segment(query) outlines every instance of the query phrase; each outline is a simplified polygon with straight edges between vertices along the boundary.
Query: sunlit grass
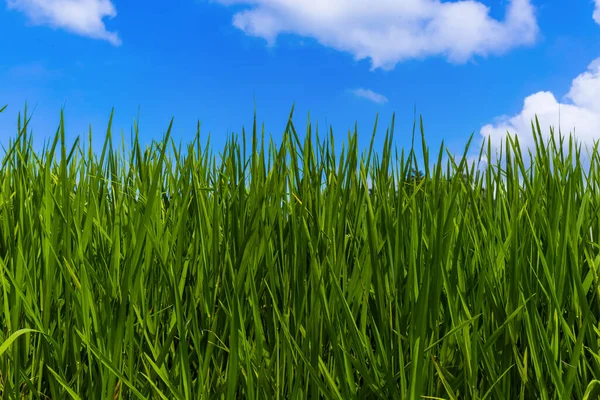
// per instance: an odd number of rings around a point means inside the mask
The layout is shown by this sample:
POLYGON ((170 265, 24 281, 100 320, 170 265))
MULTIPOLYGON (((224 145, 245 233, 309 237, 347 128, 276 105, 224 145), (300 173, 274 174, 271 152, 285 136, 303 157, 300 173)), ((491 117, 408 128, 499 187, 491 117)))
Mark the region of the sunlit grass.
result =
POLYGON ((255 122, 251 134, 227 142, 219 157, 197 137, 182 150, 170 139, 171 127, 161 141, 142 149, 136 130, 130 151, 118 150, 110 129, 92 134, 106 139, 97 155, 89 142, 66 143, 63 122, 44 150, 35 152, 25 116, 0 162, 0 391, 2 398, 63 399, 161 398, 166 399, 341 399, 364 398, 401 399, 596 399, 600 390, 600 306, 599 302, 600 166, 595 146, 584 170, 579 148, 572 140, 543 140, 540 126, 532 126, 537 141, 531 160, 515 139, 507 138, 500 158, 493 158, 489 144, 482 145, 481 155, 496 162, 480 167, 467 164, 468 146, 461 160, 452 158, 442 147, 432 160, 423 135, 420 163, 412 150, 400 151, 392 147, 393 128, 386 133, 382 149, 358 149, 356 132, 348 136, 339 155, 334 153, 332 132, 317 140, 309 125, 307 135, 297 135, 290 120, 280 144, 266 143, 255 122))

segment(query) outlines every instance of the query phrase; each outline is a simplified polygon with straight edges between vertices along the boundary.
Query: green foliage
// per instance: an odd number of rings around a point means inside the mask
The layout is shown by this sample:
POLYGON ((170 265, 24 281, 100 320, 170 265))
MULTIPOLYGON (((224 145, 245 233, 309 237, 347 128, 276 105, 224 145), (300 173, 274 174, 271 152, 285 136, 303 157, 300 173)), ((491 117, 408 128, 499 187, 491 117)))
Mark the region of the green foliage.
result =
MULTIPOLYGON (((466 155, 455 161, 441 146, 436 162, 431 163, 423 134, 423 166, 419 166, 413 151, 399 154, 392 147, 393 128, 386 133, 383 150, 360 155, 355 131, 336 156, 331 131, 324 141, 310 129, 302 140, 290 120, 280 146, 266 142, 254 123, 247 155, 246 137, 229 139, 218 161, 198 135, 183 151, 170 138, 171 127, 162 141, 142 149, 136 129, 130 150, 115 150, 110 123, 100 155, 91 151, 91 131, 88 145, 66 143, 63 119, 53 140, 39 152, 34 152, 26 114, 4 155, 0 169, 0 389, 1 398, 56 399, 198 399, 375 399, 597 399, 600 388, 600 313, 598 271, 600 264, 600 163, 596 145, 584 170, 581 152, 572 139, 543 140, 539 125, 533 127, 537 146, 526 160, 516 139, 507 138, 500 158, 481 169, 468 165, 466 155)), ((481 154, 492 160, 491 146, 483 146, 481 154)))

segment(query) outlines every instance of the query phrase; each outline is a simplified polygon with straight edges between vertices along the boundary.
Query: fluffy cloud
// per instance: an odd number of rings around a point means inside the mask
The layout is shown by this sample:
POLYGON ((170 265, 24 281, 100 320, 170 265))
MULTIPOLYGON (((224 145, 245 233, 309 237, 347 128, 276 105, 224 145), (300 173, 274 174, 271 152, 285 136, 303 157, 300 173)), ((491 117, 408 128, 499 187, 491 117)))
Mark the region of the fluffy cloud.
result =
POLYGON ((387 102, 388 100, 386 97, 380 94, 376 93, 371 90, 362 88, 360 88, 352 91, 352 93, 356 96, 364 98, 376 103, 382 104, 387 102))
POLYGON ((114 45, 120 45, 121 41, 117 33, 107 31, 103 19, 107 17, 112 18, 116 16, 116 10, 111 0, 7 0, 8 8, 20 11, 26 14, 33 24, 48 25, 53 27, 60 28, 84 36, 108 41, 114 45))
POLYGON ((510 0, 502 22, 490 17, 490 9, 478 0, 463 0, 450 2, 437 0, 286 0, 215 0, 226 5, 246 5, 250 7, 235 14, 232 23, 247 34, 266 39, 270 44, 274 43, 278 35, 286 33, 315 38, 323 45, 353 54, 356 59, 370 58, 372 68, 393 69, 396 64, 404 60, 432 56, 445 56, 450 62, 459 63, 465 62, 475 55, 483 56, 503 53, 517 46, 532 44, 536 40, 538 28, 533 7, 529 0, 510 0))
POLYGON ((596 23, 600 24, 600 0, 595 0, 595 8, 594 12, 593 17, 596 23))
POLYGON ((543 134, 547 137, 549 133, 548 127, 553 126, 557 134, 560 127, 563 134, 567 135, 572 132, 580 143, 590 145, 596 140, 600 139, 600 57, 589 65, 588 69, 573 80, 569 91, 565 98, 566 102, 559 102, 551 92, 543 91, 530 95, 525 99, 523 108, 520 113, 512 117, 501 118, 497 123, 485 125, 481 130, 481 135, 490 139, 493 147, 499 147, 507 132, 513 135, 518 135, 521 145, 533 147, 534 143, 531 127, 531 121, 538 117, 543 134))

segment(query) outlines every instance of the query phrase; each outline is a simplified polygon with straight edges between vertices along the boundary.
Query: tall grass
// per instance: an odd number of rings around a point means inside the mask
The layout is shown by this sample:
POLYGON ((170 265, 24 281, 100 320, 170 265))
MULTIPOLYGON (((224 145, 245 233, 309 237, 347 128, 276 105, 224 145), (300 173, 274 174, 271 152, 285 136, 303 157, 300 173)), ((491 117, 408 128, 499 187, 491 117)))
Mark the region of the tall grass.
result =
MULTIPOLYGON (((337 155, 331 131, 322 139, 309 127, 303 140, 295 131, 291 119, 280 144, 266 143, 255 122, 251 134, 228 140, 219 159, 197 136, 186 148, 176 147, 169 135, 143 149, 136 131, 129 151, 115 149, 109 124, 101 152, 93 153, 91 143, 66 143, 62 120, 55 137, 39 152, 34 151, 25 115, 4 155, 0 169, 0 391, 2 398, 61 399, 200 399, 371 399, 593 399, 600 393, 600 344, 599 305, 600 166, 597 146, 592 150, 588 169, 582 168, 580 147, 571 139, 544 139, 539 125, 532 126, 537 146, 526 159, 516 139, 507 138, 500 158, 481 169, 467 163, 468 146, 462 159, 453 159, 442 146, 432 160, 423 135, 421 163, 412 152, 393 149, 393 122, 381 149, 358 150, 357 132, 350 134, 337 155)), ((480 152, 493 160, 489 143, 480 152)))

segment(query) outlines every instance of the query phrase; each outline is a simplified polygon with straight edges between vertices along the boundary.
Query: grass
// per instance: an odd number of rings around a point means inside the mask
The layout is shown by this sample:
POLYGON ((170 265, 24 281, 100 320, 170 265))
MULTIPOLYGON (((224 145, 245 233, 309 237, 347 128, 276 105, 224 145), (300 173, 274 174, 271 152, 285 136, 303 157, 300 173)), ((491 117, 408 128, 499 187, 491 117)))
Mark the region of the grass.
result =
MULTIPOLYGON (((26 114, 2 159, 0 169, 0 389, 2 399, 238 399, 597 399, 600 392, 600 288, 598 283, 600 219, 600 165, 597 145, 591 151, 587 168, 583 168, 581 148, 571 139, 544 137, 538 124, 531 126, 537 142, 528 159, 516 139, 506 138, 501 156, 481 169, 467 163, 466 155, 454 160, 441 146, 435 162, 422 138, 423 161, 420 166, 413 150, 399 152, 392 146, 393 122, 381 150, 358 151, 357 132, 349 134, 340 154, 335 154, 331 131, 323 140, 310 128, 302 141, 290 121, 280 145, 265 141, 255 122, 251 134, 229 139, 218 159, 197 137, 185 148, 176 147, 168 131, 163 140, 142 149, 136 129, 130 150, 116 150, 109 123, 101 153, 92 152, 91 141, 66 144, 62 120, 55 136, 41 151, 34 152, 26 114)), ((489 142, 479 153, 494 160, 489 142)))

